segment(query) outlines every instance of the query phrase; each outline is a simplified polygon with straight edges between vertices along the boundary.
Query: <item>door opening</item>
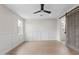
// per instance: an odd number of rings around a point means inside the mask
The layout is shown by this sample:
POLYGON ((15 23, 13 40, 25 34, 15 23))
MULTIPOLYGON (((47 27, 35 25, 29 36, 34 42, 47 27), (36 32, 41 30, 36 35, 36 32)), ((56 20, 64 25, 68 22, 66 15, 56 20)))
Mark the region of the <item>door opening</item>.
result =
POLYGON ((66 17, 65 16, 59 19, 58 20, 58 40, 62 42, 63 43, 67 42, 66 41, 66 33, 65 29, 66 25, 65 27, 66 23, 66 17))

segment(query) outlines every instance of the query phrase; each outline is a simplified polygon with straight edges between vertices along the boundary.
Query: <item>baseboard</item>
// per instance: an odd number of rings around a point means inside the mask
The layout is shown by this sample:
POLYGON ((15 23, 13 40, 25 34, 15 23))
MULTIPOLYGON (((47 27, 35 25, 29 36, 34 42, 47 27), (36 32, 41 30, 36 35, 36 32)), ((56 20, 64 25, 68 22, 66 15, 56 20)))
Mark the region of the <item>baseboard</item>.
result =
POLYGON ((7 51, 4 52, 4 55, 6 55, 12 50, 18 46, 25 42, 26 41, 22 41, 20 42, 16 45, 12 47, 12 48, 7 51))
POLYGON ((71 45, 67 44, 66 45, 66 46, 78 52, 79 52, 79 49, 71 45))
POLYGON ((58 40, 24 40, 27 42, 31 42, 35 41, 33 42, 38 41, 38 42, 41 41, 60 41, 58 40))

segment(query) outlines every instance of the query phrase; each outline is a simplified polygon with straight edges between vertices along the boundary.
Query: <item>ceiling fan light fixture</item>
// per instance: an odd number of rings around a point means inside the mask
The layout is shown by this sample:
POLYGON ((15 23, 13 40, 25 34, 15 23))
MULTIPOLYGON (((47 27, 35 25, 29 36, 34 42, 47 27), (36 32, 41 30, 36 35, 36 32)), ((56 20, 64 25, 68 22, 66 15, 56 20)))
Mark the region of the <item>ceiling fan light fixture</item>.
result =
POLYGON ((44 10, 44 4, 40 4, 41 6, 41 10, 37 11, 32 14, 35 14, 40 12, 44 12, 50 14, 52 12, 50 11, 44 10))

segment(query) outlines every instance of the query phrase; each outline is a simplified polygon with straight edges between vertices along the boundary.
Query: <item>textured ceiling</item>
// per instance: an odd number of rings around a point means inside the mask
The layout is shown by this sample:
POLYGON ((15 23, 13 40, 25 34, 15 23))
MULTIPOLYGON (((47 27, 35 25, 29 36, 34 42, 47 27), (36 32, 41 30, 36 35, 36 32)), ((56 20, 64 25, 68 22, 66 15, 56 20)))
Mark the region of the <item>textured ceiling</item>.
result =
POLYGON ((7 4, 4 6, 6 6, 19 15, 25 19, 32 18, 36 18, 41 17, 39 18, 43 17, 47 17, 56 18, 60 17, 64 14, 69 10, 77 6, 79 5, 73 4, 45 4, 45 8, 44 6, 45 10, 48 10, 52 12, 51 14, 43 13, 45 12, 34 14, 33 13, 39 10, 40 10, 40 4, 7 4), (44 16, 39 16, 42 14, 44 16))

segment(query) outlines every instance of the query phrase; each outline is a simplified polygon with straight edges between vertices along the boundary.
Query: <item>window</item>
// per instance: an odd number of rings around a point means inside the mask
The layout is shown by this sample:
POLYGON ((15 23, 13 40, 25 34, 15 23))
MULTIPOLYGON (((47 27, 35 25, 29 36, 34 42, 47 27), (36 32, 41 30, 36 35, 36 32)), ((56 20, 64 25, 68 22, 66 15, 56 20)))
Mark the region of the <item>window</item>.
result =
POLYGON ((18 35, 23 35, 23 22, 20 20, 18 20, 18 35))

